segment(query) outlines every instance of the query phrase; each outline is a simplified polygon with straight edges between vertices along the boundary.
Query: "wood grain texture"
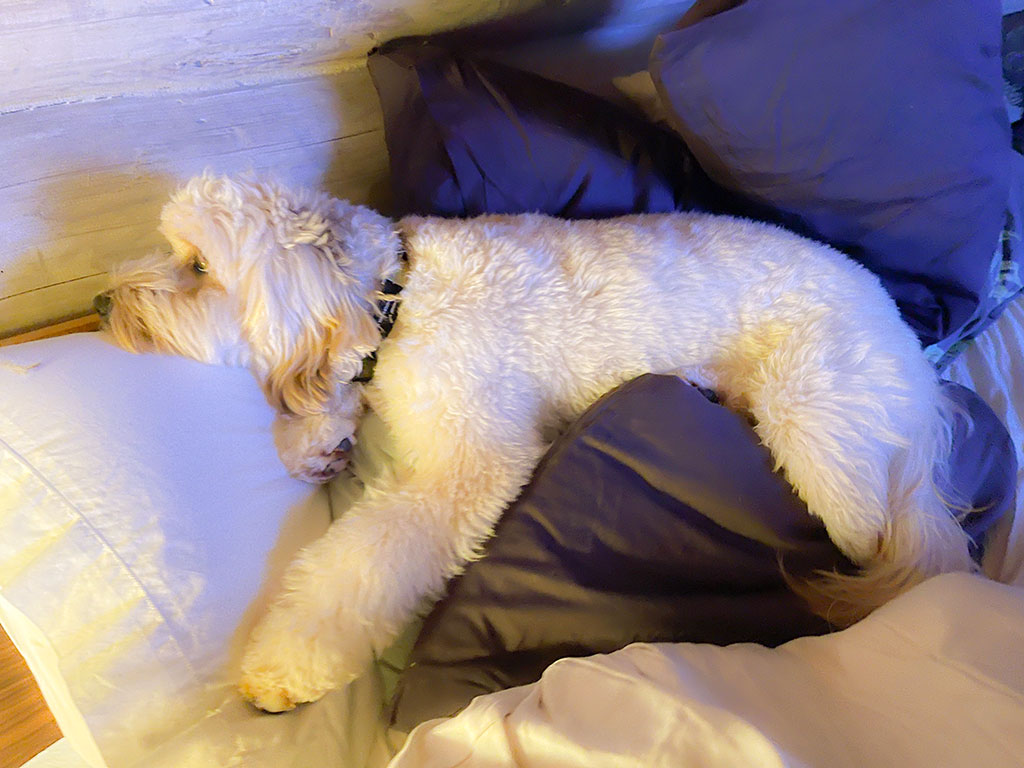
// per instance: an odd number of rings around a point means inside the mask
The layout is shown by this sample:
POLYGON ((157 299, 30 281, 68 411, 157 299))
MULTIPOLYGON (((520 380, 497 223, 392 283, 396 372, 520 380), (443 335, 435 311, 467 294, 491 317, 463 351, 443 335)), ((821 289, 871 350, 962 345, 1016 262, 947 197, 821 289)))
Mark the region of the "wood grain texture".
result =
POLYGON ((0 96, 0 262, 0 336, 85 313, 112 263, 163 245, 155 230, 160 208, 176 185, 207 168, 223 173, 271 172, 286 184, 324 186, 335 195, 386 208, 388 200, 387 161, 378 102, 365 66, 365 53, 376 44, 396 36, 434 31, 541 4, 543 0, 130 0, 6 0, 0 4, 0 70, 5 76, 0 96))
POLYGON ((538 0, 260 0, 5 0, 0 6, 0 62, 6 63, 4 88, 0 92, 0 114, 36 106, 163 91, 182 92, 217 89, 270 82, 298 75, 329 72, 363 56, 368 50, 387 39, 449 28, 540 4, 538 0))
POLYGON ((0 152, 10 158, 0 188, 0 335, 86 312, 93 295, 103 289, 110 264, 165 245, 156 231, 160 209, 177 183, 208 168, 227 173, 247 172, 271 173, 286 183, 326 187, 332 194, 381 207, 388 205, 387 155, 375 93, 364 66, 356 70, 222 92, 178 96, 164 94, 44 108, 0 117, 0 152), (78 131, 72 140, 62 125, 67 120, 78 131), (49 147, 45 155, 33 150, 42 142, 49 147))
POLYGON ((5 632, 0 627, 0 722, 0 768, 17 768, 60 738, 61 733, 43 699, 24 661, 5 632))
POLYGON ((155 230, 160 208, 175 185, 206 168, 225 173, 272 171, 284 183, 323 186, 333 194, 387 209, 387 161, 378 102, 365 67, 365 53, 375 45, 402 35, 428 33, 532 9, 543 11, 533 29, 540 36, 558 13, 602 24, 600 34, 586 36, 581 47, 601 51, 646 44, 653 28, 662 29, 693 0, 3 0, 0 4, 0 159, 0 337, 84 313, 95 293, 103 288, 110 264, 163 245, 155 230))
POLYGON ((86 315, 57 323, 45 326, 29 331, 14 335, 0 337, 0 347, 14 345, 42 339, 77 333, 98 331, 101 321, 99 315, 91 313, 86 315))

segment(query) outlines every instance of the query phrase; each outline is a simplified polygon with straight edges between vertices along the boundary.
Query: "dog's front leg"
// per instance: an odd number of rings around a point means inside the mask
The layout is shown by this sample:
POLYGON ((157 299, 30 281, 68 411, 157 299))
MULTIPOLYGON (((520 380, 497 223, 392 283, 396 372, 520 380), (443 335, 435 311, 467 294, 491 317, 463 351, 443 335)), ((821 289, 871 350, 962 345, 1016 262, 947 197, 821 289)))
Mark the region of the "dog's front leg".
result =
POLYGON ((345 684, 368 668, 374 653, 385 649, 428 597, 439 596, 446 582, 471 558, 502 512, 528 478, 543 448, 534 433, 508 424, 496 434, 484 435, 477 424, 451 427, 428 435, 416 434, 412 439, 420 442, 412 469, 384 485, 368 488, 363 497, 317 541, 301 552, 286 574, 285 589, 253 634, 243 660, 240 691, 264 711, 281 711, 321 697, 327 691, 345 684))

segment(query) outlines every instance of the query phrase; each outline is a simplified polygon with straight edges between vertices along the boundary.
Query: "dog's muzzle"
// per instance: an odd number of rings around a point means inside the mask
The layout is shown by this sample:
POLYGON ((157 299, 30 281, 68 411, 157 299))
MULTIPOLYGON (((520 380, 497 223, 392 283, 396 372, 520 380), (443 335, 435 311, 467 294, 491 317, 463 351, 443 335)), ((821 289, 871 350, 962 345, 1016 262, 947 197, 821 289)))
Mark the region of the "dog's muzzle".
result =
POLYGON ((103 320, 108 318, 112 304, 112 294, 110 291, 106 291, 95 296, 93 300, 93 307, 103 320))

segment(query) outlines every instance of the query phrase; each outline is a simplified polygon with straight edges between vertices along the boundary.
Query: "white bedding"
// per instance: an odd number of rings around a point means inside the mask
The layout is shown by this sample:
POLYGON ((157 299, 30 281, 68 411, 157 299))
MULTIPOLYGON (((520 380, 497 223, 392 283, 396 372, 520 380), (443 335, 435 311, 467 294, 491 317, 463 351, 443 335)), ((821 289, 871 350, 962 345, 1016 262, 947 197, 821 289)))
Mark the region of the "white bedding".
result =
POLYGON ((324 531, 331 517, 327 492, 288 478, 277 457, 269 430, 273 414, 248 371, 214 368, 173 357, 128 355, 94 333, 53 339, 0 350, 0 506, 0 620, 30 665, 65 736, 89 765, 158 767, 300 765, 309 748, 333 765, 363 765, 383 747, 379 714, 383 693, 380 673, 371 674, 317 706, 276 717, 263 716, 239 700, 233 685, 240 643, 294 550, 324 531))
MULTIPOLYGON (((956 573, 929 580, 845 632, 793 641, 773 650, 746 643, 727 647, 691 644, 633 645, 612 655, 560 661, 548 668, 539 683, 480 697, 454 719, 426 722, 413 731, 390 768, 547 767, 623 768, 627 766, 785 766, 930 768, 1024 766, 1024 517, 1018 491, 1013 518, 1003 520, 989 540, 984 566, 986 573, 1007 584, 956 573)), ((947 370, 947 377, 974 389, 1003 417, 1017 448, 1019 490, 1024 476, 1024 300, 1019 299, 947 370)))
POLYGON ((772 651, 756 645, 636 644, 612 655, 557 661, 536 684, 478 698, 455 719, 426 722, 413 732, 392 768, 455 768, 519 766, 569 768, 815 766, 826 768, 973 766, 1018 768, 1024 754, 1024 590, 957 573, 930 580, 845 632, 793 641, 772 651))
MULTIPOLYGON (((261 715, 239 701, 232 686, 240 642, 291 553, 329 524, 328 495, 285 476, 270 440, 270 410, 249 374, 161 356, 129 356, 92 334, 0 349, 0 515, 0 620, 28 661, 69 742, 91 766, 380 766, 391 756, 379 711, 386 694, 383 666, 319 703, 281 716, 261 715)), ((846 633, 794 642, 774 651, 752 646, 636 646, 608 657, 559 662, 539 684, 479 699, 456 720, 421 725, 397 759, 397 765, 453 765, 473 753, 487 765, 824 765, 1009 765, 1023 754, 1024 592, 969 577, 952 576, 930 582, 846 633)), ((947 376, 976 389, 1006 420, 1018 449, 1024 440, 1024 302, 1018 301, 953 366, 947 376)), ((1024 528, 1019 511, 988 547, 986 572, 1024 588, 1024 528)))
POLYGON ((1024 517, 1022 513, 1024 480, 1024 297, 1015 300, 997 321, 978 337, 951 365, 945 376, 976 391, 1004 421, 1016 448, 1018 472, 1016 486, 1018 490, 1013 517, 1003 519, 990 539, 984 566, 988 575, 1002 582, 1024 586, 1024 517))

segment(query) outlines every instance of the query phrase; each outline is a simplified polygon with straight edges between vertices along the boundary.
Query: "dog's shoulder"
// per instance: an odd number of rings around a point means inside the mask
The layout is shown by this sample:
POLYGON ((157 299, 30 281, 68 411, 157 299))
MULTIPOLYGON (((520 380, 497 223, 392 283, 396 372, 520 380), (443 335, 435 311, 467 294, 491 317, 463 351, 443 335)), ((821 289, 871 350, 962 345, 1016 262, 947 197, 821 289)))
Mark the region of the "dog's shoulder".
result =
POLYGON ((520 214, 487 214, 471 218, 407 217, 400 220, 398 224, 408 256, 415 269, 439 268, 444 270, 461 268, 472 269, 480 266, 477 261, 492 262, 508 252, 508 245, 520 246, 556 240, 571 223, 564 220, 538 213, 520 214))
POLYGON ((447 238, 476 233, 487 233, 492 236, 521 231, 525 229, 555 225, 566 220, 540 213, 525 213, 507 214, 494 213, 465 218, 451 218, 428 216, 406 216, 399 220, 398 227, 405 238, 414 240, 426 238, 447 238))

